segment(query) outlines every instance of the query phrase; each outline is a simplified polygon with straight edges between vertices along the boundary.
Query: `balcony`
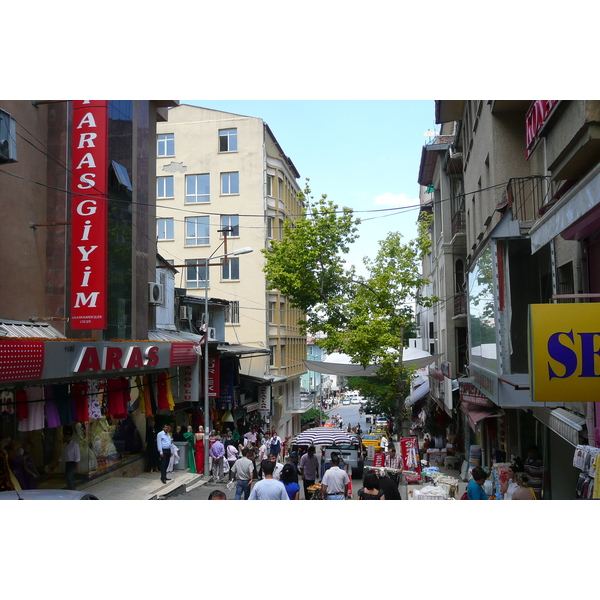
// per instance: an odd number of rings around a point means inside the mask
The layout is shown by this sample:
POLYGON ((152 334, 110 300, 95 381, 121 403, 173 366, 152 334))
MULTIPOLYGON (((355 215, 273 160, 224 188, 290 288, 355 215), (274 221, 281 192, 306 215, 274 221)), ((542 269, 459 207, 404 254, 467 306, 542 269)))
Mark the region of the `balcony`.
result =
POLYGON ((467 314, 467 304, 466 293, 459 293, 454 295, 454 317, 462 316, 467 314))
POLYGON ((293 398, 288 402, 287 409, 288 411, 295 414, 301 414, 312 408, 313 408, 313 399, 309 397, 302 396, 293 398))
POLYGON ((506 188, 503 192, 500 200, 497 205, 496 210, 503 213, 508 209, 512 207, 513 219, 520 222, 533 222, 541 216, 541 209, 548 202, 550 186, 546 182, 547 178, 540 175, 535 175, 530 177, 514 178, 510 179, 506 188))
POLYGON ((464 235, 466 232, 466 216, 465 211, 460 211, 455 213, 452 217, 452 236, 453 240, 457 235, 464 235))

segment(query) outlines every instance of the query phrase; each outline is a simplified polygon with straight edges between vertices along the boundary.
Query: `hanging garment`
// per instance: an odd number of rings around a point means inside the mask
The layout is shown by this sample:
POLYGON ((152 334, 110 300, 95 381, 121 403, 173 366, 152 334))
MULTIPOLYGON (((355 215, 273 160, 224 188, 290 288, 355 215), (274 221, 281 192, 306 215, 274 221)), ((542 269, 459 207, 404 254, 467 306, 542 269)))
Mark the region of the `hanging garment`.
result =
POLYGON ((141 413, 144 414, 146 413, 146 406, 144 390, 141 376, 137 376, 134 381, 136 383, 134 384, 137 389, 138 393, 139 408, 141 413))
POLYGON ((107 379, 107 412, 115 418, 122 419, 127 418, 126 408, 124 403, 123 386, 121 378, 115 379, 107 379))
POLYGON ((72 423, 72 419, 70 407, 70 398, 68 386, 67 384, 58 384, 53 386, 53 398, 55 399, 60 419, 60 424, 64 426, 71 425, 72 423))
POLYGON ((16 392, 17 412, 18 420, 20 421, 28 417, 28 409, 27 396, 26 391, 23 389, 16 392))
POLYGON ((5 390, 0 393, 0 415, 14 415, 15 411, 14 406, 15 398, 14 400, 14 395, 11 391, 5 390))
POLYGON ((157 404, 158 410, 169 410, 169 404, 167 396, 167 373, 159 373, 157 377, 157 404))
POLYGON ((174 399, 172 395, 171 382, 171 376, 167 374, 166 384, 167 390, 167 398, 170 411, 174 411, 175 407, 174 399))
POLYGON ((45 405, 46 423, 48 428, 54 428, 60 426, 60 417, 58 411, 57 405, 53 397, 54 391, 53 386, 45 386, 44 389, 45 405))
POLYGON ((88 380, 88 411, 90 419, 96 419, 101 418, 101 411, 99 393, 99 381, 95 380, 88 380))
POLYGON ((76 410, 76 421, 81 422, 85 422, 89 420, 89 409, 88 386, 87 380, 81 382, 77 382, 72 385, 72 392, 76 410))
POLYGON ((131 395, 130 391, 131 389, 130 380, 124 377, 120 379, 122 386, 123 401, 126 412, 131 402, 131 395))
POLYGON ((26 389, 26 393, 28 404, 28 417, 19 422, 18 429, 20 431, 32 431, 44 429, 44 389, 41 387, 31 387, 26 389))

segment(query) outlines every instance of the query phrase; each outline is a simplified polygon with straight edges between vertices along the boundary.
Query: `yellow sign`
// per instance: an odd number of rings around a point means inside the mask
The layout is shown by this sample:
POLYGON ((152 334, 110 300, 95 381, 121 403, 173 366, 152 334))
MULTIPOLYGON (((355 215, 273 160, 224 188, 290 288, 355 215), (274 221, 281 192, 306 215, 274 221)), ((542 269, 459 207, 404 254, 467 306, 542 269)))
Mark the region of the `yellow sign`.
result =
POLYGON ((530 305, 529 316, 529 368, 533 402, 593 402, 600 401, 600 303, 554 304, 530 305))

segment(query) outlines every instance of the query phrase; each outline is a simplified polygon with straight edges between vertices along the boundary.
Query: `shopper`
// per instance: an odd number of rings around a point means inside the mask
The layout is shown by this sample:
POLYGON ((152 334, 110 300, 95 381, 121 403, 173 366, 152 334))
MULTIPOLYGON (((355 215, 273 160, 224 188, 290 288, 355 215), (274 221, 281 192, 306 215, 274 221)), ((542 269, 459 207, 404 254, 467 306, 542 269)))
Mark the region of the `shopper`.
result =
POLYGON ((319 461, 315 455, 315 446, 310 446, 306 454, 301 457, 299 465, 299 469, 303 480, 304 496, 305 499, 309 499, 310 495, 308 488, 315 484, 318 475, 319 465, 319 461))
POLYGON ((326 471, 322 479, 322 483, 321 492, 323 500, 343 500, 347 497, 348 493, 349 478, 346 472, 339 468, 340 460, 338 453, 331 453, 331 462, 332 466, 326 471))
POLYGON ((480 466, 475 466, 472 470, 472 477, 467 486, 467 500, 489 500, 488 496, 483 488, 485 482, 488 477, 488 473, 480 466))
POLYGON ((249 452, 249 448, 242 448, 242 457, 235 462, 232 468, 232 472, 236 480, 237 480, 235 500, 241 500, 244 494, 244 500, 248 500, 251 490, 251 485, 253 480, 254 466, 253 462, 248 458, 249 452))
POLYGON ((172 442, 171 437, 169 434, 169 426, 165 424, 157 436, 157 448, 160 458, 161 481, 164 485, 169 479, 166 475, 171 456, 171 446, 172 442))
POLYGON ((294 466, 290 463, 284 464, 281 474, 280 481, 284 484, 287 493, 290 500, 300 500, 300 487, 298 483, 298 478, 294 466))
POLYGON ((368 471, 365 475, 363 481, 363 487, 357 491, 357 500, 385 500, 385 494, 380 488, 380 482, 374 471, 368 471))
POLYGON ((273 478, 273 473, 276 463, 268 460, 264 462, 262 467, 265 478, 256 483, 251 492, 248 500, 289 500, 289 498, 284 484, 278 481, 273 478))
POLYGON ((512 493, 512 500, 535 500, 537 499, 536 495, 534 491, 530 486, 531 477, 527 473, 523 472, 517 472, 515 476, 518 489, 512 493))

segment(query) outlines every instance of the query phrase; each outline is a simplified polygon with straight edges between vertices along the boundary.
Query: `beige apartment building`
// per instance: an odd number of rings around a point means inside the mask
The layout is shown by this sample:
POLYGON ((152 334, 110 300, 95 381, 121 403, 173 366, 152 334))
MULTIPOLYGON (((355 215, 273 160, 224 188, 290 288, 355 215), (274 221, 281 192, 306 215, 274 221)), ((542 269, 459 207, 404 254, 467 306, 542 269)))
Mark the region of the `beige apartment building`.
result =
POLYGON ((224 299, 230 302, 226 320, 226 343, 271 350, 269 356, 250 356, 240 358, 240 371, 248 389, 248 382, 254 383, 253 392, 238 400, 250 412, 254 410, 266 385, 270 389, 271 411, 267 423, 276 429, 281 438, 300 432, 300 377, 306 371, 301 360, 306 357, 306 340, 300 333, 297 323, 303 314, 290 308, 286 299, 276 292, 267 290, 262 249, 267 248, 271 239, 281 239, 284 221, 301 216, 302 204, 298 197, 300 175, 289 157, 285 155, 269 127, 262 119, 188 105, 181 105, 169 110, 168 121, 157 125, 157 237, 159 253, 170 263, 177 266, 176 287, 185 289, 186 295, 224 299), (226 265, 205 267, 206 258, 213 257, 209 264, 217 264, 226 249, 229 256, 226 265), (252 252, 236 256, 231 253, 244 248, 251 248, 252 252))

